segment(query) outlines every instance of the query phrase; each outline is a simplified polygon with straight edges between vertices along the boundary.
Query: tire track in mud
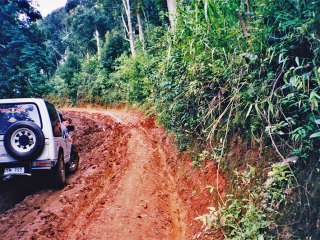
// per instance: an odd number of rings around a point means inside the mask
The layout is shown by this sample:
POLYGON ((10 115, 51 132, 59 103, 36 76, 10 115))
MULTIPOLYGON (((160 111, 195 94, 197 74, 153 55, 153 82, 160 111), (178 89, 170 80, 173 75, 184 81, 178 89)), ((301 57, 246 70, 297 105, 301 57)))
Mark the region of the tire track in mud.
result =
MULTIPOLYGON (((129 164, 123 171, 121 179, 111 191, 112 193, 102 208, 95 212, 92 219, 86 223, 80 238, 93 239, 185 239, 180 222, 180 210, 177 209, 176 203, 173 204, 172 191, 169 187, 173 182, 168 183, 169 178, 167 174, 163 174, 160 170, 164 162, 159 155, 157 147, 151 139, 146 135, 144 130, 138 125, 131 123, 125 127, 128 131, 127 147, 126 153, 123 160, 129 164)), ((123 123, 117 116, 117 122, 123 123)))
POLYGON ((171 173, 171 169, 167 165, 168 156, 167 156, 163 147, 163 142, 159 136, 151 133, 146 129, 142 127, 139 127, 139 130, 151 141, 154 152, 154 157, 158 162, 159 164, 158 168, 163 170, 159 174, 162 180, 163 179, 165 184, 165 188, 168 194, 168 203, 171 210, 170 212, 172 220, 172 229, 173 235, 172 239, 187 239, 186 230, 186 209, 183 208, 184 205, 179 196, 178 191, 178 186, 176 181, 171 173))

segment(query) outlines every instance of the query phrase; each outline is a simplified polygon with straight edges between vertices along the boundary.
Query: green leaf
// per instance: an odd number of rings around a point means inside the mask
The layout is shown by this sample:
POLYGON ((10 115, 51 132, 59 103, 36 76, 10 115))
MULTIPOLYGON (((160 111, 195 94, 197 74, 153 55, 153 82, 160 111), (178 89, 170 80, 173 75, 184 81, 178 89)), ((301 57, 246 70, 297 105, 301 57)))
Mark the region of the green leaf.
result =
POLYGON ((309 137, 312 138, 320 137, 320 132, 315 132, 317 133, 314 133, 309 137))
POLYGON ((251 104, 246 115, 246 120, 249 115, 252 109, 253 104, 251 104))
POLYGON ((315 98, 316 98, 320 99, 320 97, 317 93, 317 92, 313 90, 310 94, 310 99, 315 98))

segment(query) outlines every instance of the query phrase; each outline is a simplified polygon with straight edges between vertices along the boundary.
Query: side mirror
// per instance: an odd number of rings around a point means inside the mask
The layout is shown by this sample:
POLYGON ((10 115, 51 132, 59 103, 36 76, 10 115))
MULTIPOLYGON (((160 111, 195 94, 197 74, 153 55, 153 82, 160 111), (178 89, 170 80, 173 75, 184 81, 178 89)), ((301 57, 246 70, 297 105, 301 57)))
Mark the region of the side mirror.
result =
POLYGON ((67 126, 68 133, 69 132, 76 130, 74 129, 76 128, 72 125, 71 125, 67 126))

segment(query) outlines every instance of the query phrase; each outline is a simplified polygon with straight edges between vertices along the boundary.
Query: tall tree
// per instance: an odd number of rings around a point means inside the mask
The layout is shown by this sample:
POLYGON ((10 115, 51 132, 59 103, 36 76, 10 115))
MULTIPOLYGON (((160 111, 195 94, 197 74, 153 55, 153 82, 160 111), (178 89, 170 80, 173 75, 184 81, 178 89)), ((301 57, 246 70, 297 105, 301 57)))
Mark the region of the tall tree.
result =
POLYGON ((97 30, 101 38, 105 36, 106 32, 111 31, 115 24, 114 17, 112 12, 109 8, 105 8, 101 4, 97 4, 95 0, 87 0, 82 3, 73 9, 67 16, 67 20, 68 32, 62 40, 69 47, 71 51, 77 54, 81 57, 83 57, 89 54, 90 55, 96 54, 98 49, 97 42, 95 36, 97 30))
POLYGON ((65 58, 64 54, 67 48, 67 46, 64 40, 69 35, 69 29, 67 25, 66 18, 67 20, 66 12, 64 8, 60 8, 47 16, 46 18, 39 22, 39 28, 46 34, 46 39, 47 59, 49 63, 49 68, 48 70, 50 75, 53 75, 59 65, 61 60, 65 58))
POLYGON ((45 80, 45 75, 43 75, 47 67, 44 41, 44 37, 34 22, 42 17, 39 12, 31 6, 31 0, 18 0, 10 1, 2 0, 0 3, 0 64, 0 97, 12 97, 21 96, 40 95, 44 89, 38 89, 45 80))
POLYGON ((177 11, 177 4, 176 0, 167 0, 167 4, 169 16, 170 24, 171 28, 173 29, 175 28, 175 24, 177 11))
POLYGON ((136 14, 138 26, 139 34, 139 38, 141 42, 143 50, 145 50, 145 41, 144 36, 143 25, 141 16, 140 11, 141 13, 141 5, 140 1, 136 1, 136 14))
POLYGON ((129 36, 129 40, 131 52, 132 56, 135 57, 136 55, 134 39, 134 35, 132 23, 131 19, 131 15, 130 0, 122 0, 122 1, 125 11, 127 19, 127 21, 126 22, 122 14, 122 16, 123 24, 126 31, 129 36))
POLYGON ((100 35, 98 30, 96 29, 95 33, 94 34, 95 39, 96 39, 97 50, 97 54, 99 61, 101 57, 101 52, 100 39, 100 35))

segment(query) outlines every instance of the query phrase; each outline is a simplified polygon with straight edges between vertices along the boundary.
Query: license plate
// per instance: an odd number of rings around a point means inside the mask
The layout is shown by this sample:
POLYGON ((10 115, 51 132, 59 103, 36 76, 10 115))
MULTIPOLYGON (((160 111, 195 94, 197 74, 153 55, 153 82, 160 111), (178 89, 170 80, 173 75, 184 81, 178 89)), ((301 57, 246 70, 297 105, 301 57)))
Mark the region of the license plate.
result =
POLYGON ((4 175, 19 174, 24 173, 25 171, 24 167, 18 167, 14 168, 5 168, 4 171, 4 175))

